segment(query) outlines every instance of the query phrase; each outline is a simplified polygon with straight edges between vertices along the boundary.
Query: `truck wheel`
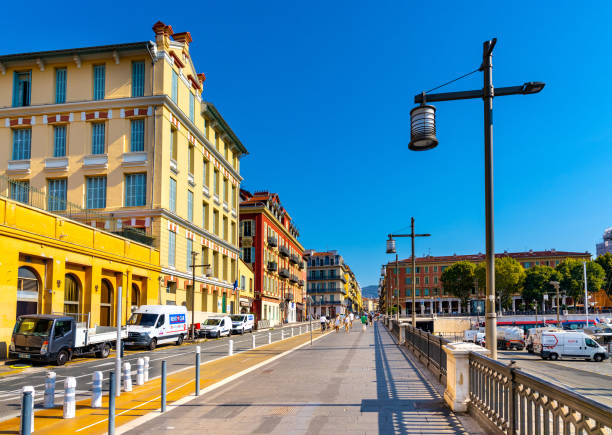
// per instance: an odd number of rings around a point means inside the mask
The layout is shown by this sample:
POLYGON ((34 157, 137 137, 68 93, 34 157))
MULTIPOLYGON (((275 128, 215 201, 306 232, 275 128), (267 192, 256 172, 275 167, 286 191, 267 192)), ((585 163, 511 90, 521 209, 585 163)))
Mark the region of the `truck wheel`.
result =
POLYGON ((558 354, 556 353, 551 353, 549 357, 550 359, 550 360, 554 361, 558 360, 558 354))
POLYGON ((183 343, 183 339, 184 339, 183 335, 179 335, 178 339, 177 340, 176 345, 179 346, 183 343))
POLYGON ((601 354, 596 354, 593 356, 593 360, 596 362, 601 362, 603 359, 603 355, 601 354))
POLYGON ((63 350, 59 352, 56 358, 56 364, 57 366, 61 366, 65 364, 69 359, 69 353, 65 350, 63 350))
POLYGON ((97 358, 106 358, 109 356, 110 352, 110 345, 108 344, 104 344, 100 351, 96 352, 96 354, 95 354, 97 358))
POLYGON ((150 349, 148 350, 154 350, 156 348, 157 342, 156 338, 153 338, 149 344, 148 348, 150 349))

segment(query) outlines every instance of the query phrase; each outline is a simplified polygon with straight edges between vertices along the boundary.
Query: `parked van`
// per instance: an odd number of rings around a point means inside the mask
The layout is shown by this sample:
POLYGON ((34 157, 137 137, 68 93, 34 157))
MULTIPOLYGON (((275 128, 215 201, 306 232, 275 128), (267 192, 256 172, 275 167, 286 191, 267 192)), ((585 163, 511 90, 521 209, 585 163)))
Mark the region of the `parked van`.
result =
POLYGON ((201 324, 200 335, 205 337, 218 338, 224 336, 228 336, 231 334, 232 324, 232 319, 228 316, 224 316, 220 317, 210 317, 201 324))
POLYGON ((128 337, 124 344, 127 346, 143 346, 147 347, 151 350, 155 349, 158 344, 173 343, 180 345, 187 336, 188 332, 187 323, 187 312, 185 306, 162 305, 143 305, 134 311, 127 323, 128 337))
POLYGON ((562 328, 552 327, 541 327, 531 328, 527 330, 527 337, 525 341, 526 349, 529 353, 534 353, 534 345, 541 344, 541 333, 546 331, 547 332, 562 332, 563 330, 562 328))
POLYGON ((237 334, 243 334, 247 331, 252 333, 254 326, 254 314, 236 314, 230 316, 232 321, 232 325, 231 332, 237 334))
POLYGON ((543 359, 557 360, 559 358, 574 358, 591 359, 598 362, 607 358, 606 350, 595 341, 582 332, 548 332, 546 331, 541 333, 541 343, 534 344, 534 349, 535 353, 539 353, 543 359))

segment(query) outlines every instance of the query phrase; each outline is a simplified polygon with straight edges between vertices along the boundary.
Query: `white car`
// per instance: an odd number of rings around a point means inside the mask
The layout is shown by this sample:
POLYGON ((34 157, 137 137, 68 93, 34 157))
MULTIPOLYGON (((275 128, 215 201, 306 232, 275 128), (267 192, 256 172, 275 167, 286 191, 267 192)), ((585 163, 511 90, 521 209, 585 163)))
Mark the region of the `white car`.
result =
POLYGON ((230 316, 232 321, 232 325, 231 332, 237 334, 243 334, 247 331, 252 333, 254 326, 254 314, 236 314, 230 316))
POLYGON ((231 332, 232 324, 232 319, 228 316, 224 316, 220 317, 210 317, 203 322, 200 329, 200 334, 205 337, 215 338, 219 338, 223 336, 229 336, 231 332))

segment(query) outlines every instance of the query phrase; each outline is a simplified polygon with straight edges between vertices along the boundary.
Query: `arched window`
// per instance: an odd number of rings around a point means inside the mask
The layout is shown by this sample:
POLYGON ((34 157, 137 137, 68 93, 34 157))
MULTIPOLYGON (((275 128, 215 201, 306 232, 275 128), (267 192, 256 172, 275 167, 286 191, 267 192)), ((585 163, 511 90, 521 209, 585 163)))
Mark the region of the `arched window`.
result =
POLYGON ((17 295, 17 307, 16 312, 17 316, 31 314, 37 314, 38 310, 39 286, 39 281, 37 276, 31 268, 27 267, 20 267, 18 270, 17 295))
POLYGON ((112 326, 112 317, 113 295, 113 290, 111 285, 109 281, 104 278, 101 283, 100 315, 100 326, 112 326))
POLYGON ((81 298, 81 291, 79 283, 77 279, 74 275, 70 274, 66 274, 65 277, 64 302, 64 312, 67 314, 78 314, 80 306, 81 298))
POLYGON ((140 305, 140 291, 138 287, 135 283, 132 283, 131 300, 131 304, 133 309, 134 307, 138 308, 140 305))

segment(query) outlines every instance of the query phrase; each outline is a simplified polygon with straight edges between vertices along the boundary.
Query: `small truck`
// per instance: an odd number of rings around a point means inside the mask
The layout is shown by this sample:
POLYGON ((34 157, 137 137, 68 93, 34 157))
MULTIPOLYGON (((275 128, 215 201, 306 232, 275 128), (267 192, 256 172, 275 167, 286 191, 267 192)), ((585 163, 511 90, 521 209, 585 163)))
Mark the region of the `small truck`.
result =
POLYGON ((516 350, 523 350, 525 346, 524 333, 523 329, 516 327, 500 327, 497 331, 497 349, 516 350))
MULTIPOLYGON (((105 358, 109 356, 111 348, 115 343, 117 338, 117 332, 115 327, 108 327, 98 326, 94 328, 88 328, 86 323, 77 323, 73 317, 65 315, 48 314, 21 315, 17 320, 12 336, 9 351, 9 358, 23 360, 47 362, 53 362, 59 366, 63 365, 74 356, 93 354, 99 358, 105 358)), ((121 329, 121 339, 127 337, 127 330, 121 329)))

